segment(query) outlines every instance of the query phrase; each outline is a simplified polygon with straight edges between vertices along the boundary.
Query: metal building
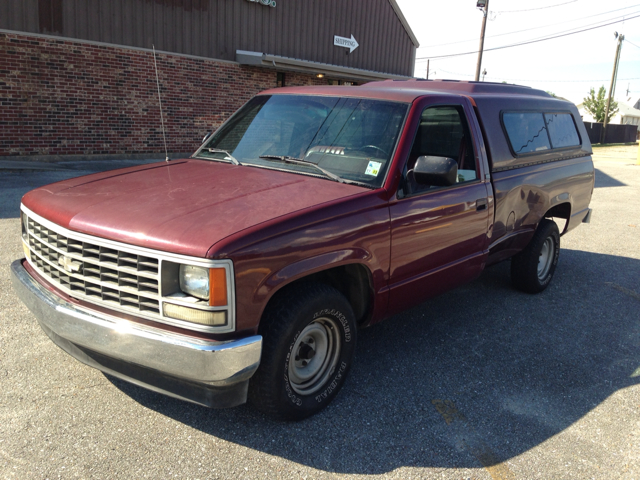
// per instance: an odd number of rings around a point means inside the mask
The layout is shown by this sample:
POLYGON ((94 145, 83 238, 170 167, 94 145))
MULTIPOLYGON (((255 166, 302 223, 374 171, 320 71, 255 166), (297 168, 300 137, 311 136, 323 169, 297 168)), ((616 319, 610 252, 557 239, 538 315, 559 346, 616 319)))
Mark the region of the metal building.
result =
POLYGON ((417 41, 395 0, 1 0, 0 5, 0 71, 6 78, 8 87, 3 98, 19 117, 8 123, 0 134, 1 155, 57 155, 126 153, 132 148, 139 152, 157 151, 159 139, 152 122, 145 119, 143 112, 154 108, 153 93, 146 81, 150 76, 150 48, 156 46, 164 93, 168 96, 169 122, 182 131, 194 130, 193 135, 183 142, 173 139, 172 151, 189 151, 191 143, 202 133, 201 125, 216 125, 257 91, 274 86, 337 83, 356 84, 374 80, 412 77, 417 41), (88 112, 78 106, 78 102, 94 103, 91 113, 102 112, 98 130, 86 126, 88 112), (60 131, 50 111, 60 107, 70 127, 60 131), (32 123, 46 122, 49 117, 54 128, 35 130, 32 123), (63 88, 77 89, 76 102, 69 102, 63 88), (122 124, 135 138, 120 141, 122 124), (214 99, 207 110, 199 110, 201 103, 214 99), (81 142, 78 136, 88 136, 93 142, 81 142), (106 89, 110 92, 110 104, 103 97, 106 89), (134 98, 139 105, 135 112, 131 106, 134 98), (118 110, 119 121, 113 119, 113 110, 118 110))

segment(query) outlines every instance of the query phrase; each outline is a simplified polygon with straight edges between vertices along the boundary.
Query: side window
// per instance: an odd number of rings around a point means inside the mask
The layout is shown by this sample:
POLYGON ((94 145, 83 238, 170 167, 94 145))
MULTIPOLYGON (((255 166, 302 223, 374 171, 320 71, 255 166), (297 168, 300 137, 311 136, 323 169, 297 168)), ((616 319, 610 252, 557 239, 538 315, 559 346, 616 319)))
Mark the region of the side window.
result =
POLYGON ((580 139, 577 132, 575 124, 571 115, 567 113, 545 113, 545 117, 552 146, 552 148, 559 148, 571 146, 576 146, 580 145, 580 139))
POLYGON ((527 153, 546 150, 550 149, 551 147, 544 118, 542 112, 531 112, 527 113, 503 113, 503 122, 513 150, 517 155, 527 153))
POLYGON ((475 180, 479 178, 470 133, 462 107, 451 106, 426 107, 421 116, 420 123, 407 163, 405 173, 405 194, 413 194, 428 190, 433 187, 426 185, 418 184, 412 174, 413 168, 418 157, 423 156, 433 156, 448 157, 454 159, 458 165, 458 171, 457 182, 461 183, 475 180))
POLYGON ((571 114, 565 113, 521 112, 507 112, 502 114, 502 120, 513 151, 516 155, 581 145, 580 138, 571 114))

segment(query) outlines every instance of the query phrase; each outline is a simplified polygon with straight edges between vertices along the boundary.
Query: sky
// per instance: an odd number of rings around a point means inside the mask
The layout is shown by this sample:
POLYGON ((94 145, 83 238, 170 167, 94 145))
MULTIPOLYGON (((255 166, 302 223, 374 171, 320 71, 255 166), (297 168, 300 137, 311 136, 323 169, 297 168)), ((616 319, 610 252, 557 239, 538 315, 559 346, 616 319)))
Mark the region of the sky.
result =
MULTIPOLYGON (((487 22, 481 71, 486 69, 485 81, 514 83, 544 90, 579 104, 592 88, 597 92, 602 85, 609 90, 617 44, 615 33, 624 34, 615 91, 615 100, 633 105, 640 99, 640 0, 613 0, 605 2, 594 0, 541 0, 537 2, 518 0, 489 0, 489 14, 487 22), (501 47, 585 29, 590 30, 530 44, 489 51, 492 48, 501 47), (593 27, 613 22, 619 22, 597 28, 593 27)), ((476 0, 396 0, 420 44, 416 56, 415 77, 426 78, 427 57, 429 61, 429 78, 440 79, 474 80, 476 68, 483 14, 476 6, 476 0), (474 52, 468 55, 442 57, 465 52, 474 52)))

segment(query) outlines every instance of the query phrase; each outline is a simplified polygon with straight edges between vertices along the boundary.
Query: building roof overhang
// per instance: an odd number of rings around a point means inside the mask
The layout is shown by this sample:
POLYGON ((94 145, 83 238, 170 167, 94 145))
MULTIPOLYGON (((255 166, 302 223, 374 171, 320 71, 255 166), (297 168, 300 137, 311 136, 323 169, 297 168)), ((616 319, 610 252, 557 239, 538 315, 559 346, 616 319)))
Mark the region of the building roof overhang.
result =
POLYGON ((259 52, 236 50, 236 60, 239 64, 257 66, 285 71, 291 71, 316 75, 321 74, 328 77, 342 79, 362 81, 369 81, 389 79, 407 80, 413 77, 411 77, 387 73, 341 66, 275 55, 259 52))

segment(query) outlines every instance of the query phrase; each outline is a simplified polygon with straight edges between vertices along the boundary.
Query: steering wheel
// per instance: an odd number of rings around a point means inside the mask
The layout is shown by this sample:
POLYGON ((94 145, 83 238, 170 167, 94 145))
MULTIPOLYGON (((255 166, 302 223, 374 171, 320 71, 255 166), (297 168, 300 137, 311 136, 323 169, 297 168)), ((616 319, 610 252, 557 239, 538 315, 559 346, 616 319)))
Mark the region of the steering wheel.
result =
POLYGON ((372 149, 381 153, 386 157, 388 158, 389 157, 389 153, 383 149, 375 145, 367 145, 359 148, 362 150, 371 149, 372 149))

